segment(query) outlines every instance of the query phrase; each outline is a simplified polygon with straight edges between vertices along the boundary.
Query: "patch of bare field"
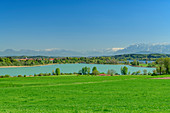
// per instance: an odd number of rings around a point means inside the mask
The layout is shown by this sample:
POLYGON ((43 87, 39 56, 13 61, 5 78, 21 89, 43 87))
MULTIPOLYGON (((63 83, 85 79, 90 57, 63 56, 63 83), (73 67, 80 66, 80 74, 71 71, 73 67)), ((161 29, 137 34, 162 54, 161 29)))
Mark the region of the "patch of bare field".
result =
POLYGON ((170 77, 163 77, 161 78, 150 78, 153 79, 170 79, 170 77))

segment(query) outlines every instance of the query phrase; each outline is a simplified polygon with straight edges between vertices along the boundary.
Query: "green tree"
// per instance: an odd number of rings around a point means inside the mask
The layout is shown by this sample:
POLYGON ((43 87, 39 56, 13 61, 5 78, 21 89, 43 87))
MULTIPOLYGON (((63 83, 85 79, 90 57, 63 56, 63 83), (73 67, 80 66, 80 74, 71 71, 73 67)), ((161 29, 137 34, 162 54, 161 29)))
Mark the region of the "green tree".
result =
POLYGON ((82 70, 79 70, 78 73, 80 75, 82 75, 82 70))
POLYGON ((52 75, 55 75, 55 73, 53 69, 52 71, 52 75))
POLYGON ((96 71, 97 69, 97 67, 93 67, 92 71, 96 71))
POLYGON ((111 75, 111 73, 110 68, 107 72, 107 75, 111 75))
POLYGON ((87 70, 88 75, 90 75, 90 67, 88 67, 87 70))
POLYGON ((88 73, 88 68, 87 67, 83 67, 82 69, 82 73, 83 75, 87 75, 88 73))
POLYGON ((82 71, 82 75, 85 75, 85 68, 83 66, 82 71))
POLYGON ((165 58, 164 61, 164 65, 166 70, 166 74, 170 74, 170 58, 165 58))
POLYGON ((132 62, 130 63, 134 66, 137 66, 138 65, 136 60, 135 60, 132 62))
POLYGON ((91 73, 94 75, 99 75, 101 73, 97 70, 95 70, 91 73))
POLYGON ((4 62, 4 59, 0 57, 0 62, 4 62))
POLYGON ((148 61, 146 61, 145 64, 148 64, 148 61))
POLYGON ((136 72, 136 75, 140 75, 141 73, 140 69, 139 71, 136 72))
POLYGON ((116 71, 113 69, 111 69, 111 76, 115 75, 116 71))
POLYGON ((157 75, 157 71, 155 70, 153 70, 153 72, 152 76, 157 75))
POLYGON ((88 72, 88 68, 87 67, 83 68, 85 69, 85 74, 86 76, 88 72))
POLYGON ((111 69, 112 70, 108 70, 107 74, 112 76, 116 73, 115 70, 111 69))
POLYGON ((92 73, 94 75, 99 75, 100 73, 95 66, 94 68, 93 66, 92 73))
POLYGON ((162 72, 163 73, 164 62, 164 58, 160 58, 156 61, 158 65, 157 70, 161 76, 162 72))
POLYGON ((144 76, 145 75, 147 75, 147 70, 145 68, 143 71, 144 76))
POLYGON ((127 75, 128 73, 128 69, 125 65, 124 67, 121 67, 121 74, 123 75, 127 75))
POLYGON ((60 68, 56 68, 56 72, 55 70, 56 74, 56 75, 60 75, 61 73, 60 72, 60 68))

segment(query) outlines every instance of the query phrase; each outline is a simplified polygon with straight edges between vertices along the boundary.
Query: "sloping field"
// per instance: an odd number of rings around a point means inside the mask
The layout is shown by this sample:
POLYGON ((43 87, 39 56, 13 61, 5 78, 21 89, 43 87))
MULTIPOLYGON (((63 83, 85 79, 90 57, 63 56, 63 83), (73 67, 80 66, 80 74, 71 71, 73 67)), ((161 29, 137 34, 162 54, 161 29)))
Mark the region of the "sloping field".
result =
MULTIPOLYGON (((115 76, 111 77, 97 76, 61 76, 57 77, 41 77, 19 78, 0 78, 0 112, 2 113, 4 112, 21 113, 25 112, 30 113, 57 113, 81 113, 108 112, 112 112, 119 113, 117 112, 132 113, 140 113, 138 112, 145 113, 145 112, 152 113, 150 112, 166 113, 170 112, 170 79, 147 79, 150 78, 156 78, 149 76, 115 76)), ((157 77, 160 78, 160 76, 157 77)))

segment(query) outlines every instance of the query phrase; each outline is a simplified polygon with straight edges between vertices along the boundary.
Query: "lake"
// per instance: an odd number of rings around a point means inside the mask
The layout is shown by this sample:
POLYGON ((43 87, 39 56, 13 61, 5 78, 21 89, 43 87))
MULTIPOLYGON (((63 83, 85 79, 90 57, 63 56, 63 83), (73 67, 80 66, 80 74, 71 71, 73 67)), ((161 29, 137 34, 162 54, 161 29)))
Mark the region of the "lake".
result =
MULTIPOLYGON (((143 60, 136 60, 143 64, 145 64, 147 62, 143 60)), ((156 61, 147 61, 148 63, 152 63, 156 61)), ((130 63, 134 61, 135 60, 126 60, 130 62, 130 63)), ((125 61, 119 61, 119 63, 125 63, 125 61)))
MULTIPOLYGON (((91 68, 92 69, 95 65, 100 72, 104 72, 107 73, 108 69, 114 69, 116 72, 117 73, 121 74, 121 70, 120 72, 121 67, 126 66, 124 65, 111 65, 95 64, 57 64, 55 65, 38 66, 36 67, 19 67, 13 68, 15 67, 9 68, 0 68, 0 75, 4 75, 7 74, 11 76, 24 75, 34 75, 36 72, 36 74, 43 73, 50 73, 57 68, 60 68, 62 74, 63 73, 72 73, 77 72, 83 68, 81 67, 85 67, 86 66, 91 68)), ((144 69, 148 70, 148 72, 152 72, 155 68, 136 67, 134 67, 126 65, 131 73, 134 72, 138 71, 139 69, 142 73, 144 69)))

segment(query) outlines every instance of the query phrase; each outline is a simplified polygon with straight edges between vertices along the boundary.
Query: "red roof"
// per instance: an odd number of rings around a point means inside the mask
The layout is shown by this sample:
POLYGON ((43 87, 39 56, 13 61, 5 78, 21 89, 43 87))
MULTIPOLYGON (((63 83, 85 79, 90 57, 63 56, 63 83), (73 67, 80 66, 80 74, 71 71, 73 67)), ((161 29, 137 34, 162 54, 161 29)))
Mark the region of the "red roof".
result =
POLYGON ((100 74, 100 76, 106 76, 106 74, 100 74))
POLYGON ((25 59, 16 59, 21 61, 22 60, 27 60, 25 59))

